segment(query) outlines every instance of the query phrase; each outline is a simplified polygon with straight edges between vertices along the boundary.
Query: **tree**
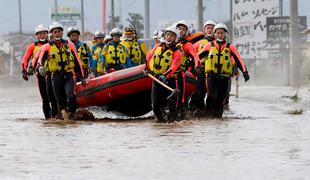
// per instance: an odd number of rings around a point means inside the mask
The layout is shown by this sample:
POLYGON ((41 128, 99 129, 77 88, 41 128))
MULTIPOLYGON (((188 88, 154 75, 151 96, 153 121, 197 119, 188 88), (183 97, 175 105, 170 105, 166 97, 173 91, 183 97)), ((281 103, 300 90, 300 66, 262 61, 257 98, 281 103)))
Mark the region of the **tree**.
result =
POLYGON ((117 27, 118 28, 123 29, 123 26, 120 22, 120 17, 118 16, 117 15, 114 19, 115 23, 115 27, 112 27, 112 18, 113 17, 109 16, 109 20, 107 24, 107 31, 111 31, 112 29, 117 27))
POLYGON ((143 16, 137 13, 128 13, 129 17, 128 19, 127 17, 127 20, 133 23, 135 27, 136 32, 139 37, 143 37, 144 36, 142 32, 144 29, 143 20, 145 19, 142 17, 143 16))

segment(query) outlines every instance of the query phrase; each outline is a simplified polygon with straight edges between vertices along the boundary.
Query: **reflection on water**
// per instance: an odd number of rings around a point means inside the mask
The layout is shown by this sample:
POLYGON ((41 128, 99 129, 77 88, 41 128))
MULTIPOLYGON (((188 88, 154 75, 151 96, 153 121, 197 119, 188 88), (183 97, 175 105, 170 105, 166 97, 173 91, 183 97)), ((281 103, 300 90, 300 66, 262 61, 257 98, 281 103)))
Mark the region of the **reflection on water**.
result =
POLYGON ((223 120, 215 119, 199 119, 195 118, 171 124, 157 124, 149 117, 133 120, 108 119, 105 117, 116 117, 114 113, 102 112, 95 112, 103 119, 94 121, 46 121, 42 119, 43 115, 40 109, 40 101, 35 88, 29 88, 21 93, 21 89, 0 90, 1 95, 0 114, 1 119, 0 134, 0 179, 121 179, 282 179, 308 179, 310 175, 310 128, 307 107, 305 114, 298 116, 292 116, 285 113, 287 108, 291 108, 291 104, 278 98, 284 93, 291 92, 290 88, 270 91, 270 89, 246 87, 240 89, 241 98, 236 100, 232 97, 230 109, 223 120))

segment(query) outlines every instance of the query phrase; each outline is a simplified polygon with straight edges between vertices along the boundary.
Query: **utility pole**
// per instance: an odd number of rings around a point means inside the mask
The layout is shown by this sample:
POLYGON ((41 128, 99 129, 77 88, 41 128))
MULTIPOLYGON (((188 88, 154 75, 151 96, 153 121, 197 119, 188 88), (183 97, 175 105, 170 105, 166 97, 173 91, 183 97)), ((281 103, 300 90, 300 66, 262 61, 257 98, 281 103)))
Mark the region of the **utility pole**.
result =
MULTIPOLYGON (((221 0, 217 0, 217 7, 218 5, 217 10, 217 18, 223 17, 222 16, 222 10, 221 12, 222 8, 222 7, 221 3, 222 5, 221 0)), ((220 19, 217 19, 218 22, 220 19)))
POLYGON ((18 0, 19 14, 19 33, 22 34, 22 21, 21 8, 21 0, 18 0))
POLYGON ((102 0, 102 31, 105 32, 106 30, 106 0, 102 0))
POLYGON ((58 9, 57 0, 54 0, 55 10, 55 21, 58 21, 58 9))
POLYGON ((124 24, 122 22, 122 2, 121 4, 122 0, 119 0, 119 18, 120 22, 119 20, 120 24, 124 24))
POLYGON ((111 0, 111 24, 112 28, 115 28, 115 22, 114 9, 114 0, 111 0))
POLYGON ((279 15, 282 16, 283 16, 283 0, 279 0, 279 15))
MULTIPOLYGON (((282 67, 282 77, 284 77, 286 86, 287 85, 290 85, 290 58, 288 57, 288 53, 286 48, 286 44, 284 43, 280 43, 280 51, 282 62, 281 69, 282 67)), ((283 15, 283 0, 279 0, 279 16, 282 17, 283 15)))
POLYGON ((197 26, 198 30, 198 31, 202 30, 203 26, 203 13, 204 9, 203 4, 203 0, 198 0, 197 4, 198 4, 198 24, 197 22, 198 28, 197 26))
POLYGON ((297 87, 300 86, 300 58, 299 54, 300 54, 299 44, 300 44, 299 40, 299 36, 300 32, 299 33, 298 13, 298 1, 296 0, 290 0, 290 85, 293 86, 297 87))
POLYGON ((14 61, 14 48, 11 44, 10 51, 10 73, 9 71, 10 75, 11 79, 13 75, 13 71, 14 67, 13 69, 14 61))
POLYGON ((84 40, 84 0, 81 0, 81 39, 84 40))
POLYGON ((231 43, 233 43, 233 0, 230 0, 230 33, 229 31, 231 39, 231 43))
POLYGON ((150 23, 150 0, 144 0, 144 7, 145 5, 144 10, 144 39, 145 39, 149 38, 150 30, 149 31, 150 23))

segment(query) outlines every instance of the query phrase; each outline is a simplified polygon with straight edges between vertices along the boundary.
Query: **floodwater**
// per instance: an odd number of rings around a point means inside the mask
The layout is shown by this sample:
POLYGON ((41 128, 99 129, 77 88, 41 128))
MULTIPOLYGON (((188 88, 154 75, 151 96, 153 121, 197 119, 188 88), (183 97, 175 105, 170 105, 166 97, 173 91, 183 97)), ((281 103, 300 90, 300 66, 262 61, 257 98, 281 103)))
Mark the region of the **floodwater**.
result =
POLYGON ((132 120, 117 120, 126 118, 110 112, 104 112, 97 108, 90 108, 97 118, 111 118, 115 120, 89 121, 75 121, 68 123, 48 121, 43 120, 43 115, 41 111, 39 94, 34 84, 22 82, 17 86, 0 85, 0 179, 28 179, 45 180, 52 179, 63 180, 72 179, 76 180, 95 179, 156 179, 173 180, 188 179, 249 180, 305 180, 310 179, 310 94, 309 87, 304 87, 298 91, 299 100, 295 101, 286 96, 291 96, 297 93, 295 89, 288 87, 262 87, 244 86, 240 87, 240 94, 238 99, 232 96, 229 110, 225 112, 225 118, 221 120, 217 119, 193 119, 171 124, 156 124, 152 118, 132 120), (295 109, 303 109, 302 115, 291 115, 287 111, 295 109))

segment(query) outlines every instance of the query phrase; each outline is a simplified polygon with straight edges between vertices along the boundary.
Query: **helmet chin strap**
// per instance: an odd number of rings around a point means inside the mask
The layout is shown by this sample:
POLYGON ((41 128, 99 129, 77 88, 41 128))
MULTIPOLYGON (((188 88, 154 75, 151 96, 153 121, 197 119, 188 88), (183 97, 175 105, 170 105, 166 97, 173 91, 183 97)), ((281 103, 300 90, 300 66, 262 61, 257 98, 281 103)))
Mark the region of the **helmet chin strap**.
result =
POLYGON ((174 45, 175 44, 174 40, 173 42, 169 42, 165 41, 166 47, 170 47, 174 45))
POLYGON ((174 42, 169 42, 165 40, 165 43, 168 45, 170 45, 174 42))

